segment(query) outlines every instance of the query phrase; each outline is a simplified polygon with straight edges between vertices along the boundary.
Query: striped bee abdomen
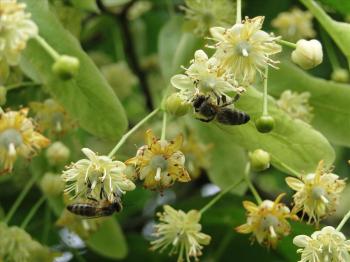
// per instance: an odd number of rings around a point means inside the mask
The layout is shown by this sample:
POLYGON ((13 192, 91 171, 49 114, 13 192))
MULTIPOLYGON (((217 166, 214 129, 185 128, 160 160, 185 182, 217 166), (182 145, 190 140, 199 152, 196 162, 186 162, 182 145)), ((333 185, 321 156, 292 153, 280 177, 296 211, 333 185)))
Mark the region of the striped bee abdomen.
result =
POLYGON ((97 209, 96 205, 94 205, 87 203, 75 203, 77 204, 72 204, 67 206, 67 208, 70 212, 81 216, 92 217, 97 215, 97 209))

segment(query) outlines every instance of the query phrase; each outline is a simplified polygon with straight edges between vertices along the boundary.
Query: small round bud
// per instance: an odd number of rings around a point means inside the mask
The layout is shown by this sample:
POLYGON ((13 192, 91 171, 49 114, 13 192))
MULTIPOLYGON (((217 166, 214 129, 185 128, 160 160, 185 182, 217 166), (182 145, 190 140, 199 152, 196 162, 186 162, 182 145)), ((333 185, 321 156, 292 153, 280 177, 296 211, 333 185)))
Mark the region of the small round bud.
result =
POLYGON ((258 149, 254 151, 249 153, 249 155, 251 166, 254 171, 263 171, 269 168, 271 159, 269 153, 261 149, 258 149))
POLYGON ((190 108, 190 104, 185 102, 181 99, 177 93, 173 93, 173 94, 169 96, 166 100, 165 106, 165 110, 169 113, 179 117, 184 115, 187 114, 190 108))
POLYGON ((70 155, 70 151, 68 147, 66 147, 63 143, 59 142, 56 142, 49 146, 49 147, 46 152, 46 157, 51 165, 55 166, 56 165, 64 164, 68 159, 70 155))
POLYGON ((80 64, 79 60, 75 57, 65 55, 61 55, 52 66, 52 69, 54 73, 64 80, 68 80, 76 76, 78 72, 80 65, 80 64))
POLYGON ((48 172, 44 174, 44 175, 40 182, 40 187, 42 191, 45 195, 50 196, 52 197, 61 195, 63 193, 65 185, 63 181, 59 175, 52 173, 48 172))
POLYGON ((349 71, 345 69, 342 68, 338 68, 334 70, 331 75, 331 79, 334 81, 342 83, 346 83, 349 82, 349 71))
POLYGON ((302 68, 307 70, 315 67, 321 63, 323 59, 323 54, 322 47, 321 43, 317 40, 314 39, 309 41, 302 39, 296 43, 296 48, 292 53, 291 57, 292 61, 298 65, 302 68))
POLYGON ((273 130, 275 123, 275 121, 273 117, 269 115, 264 115, 266 116, 261 116, 261 117, 257 119, 255 124, 257 129, 260 133, 267 133, 273 130))
POLYGON ((6 104, 7 90, 4 86, 0 86, 0 106, 2 106, 6 104))

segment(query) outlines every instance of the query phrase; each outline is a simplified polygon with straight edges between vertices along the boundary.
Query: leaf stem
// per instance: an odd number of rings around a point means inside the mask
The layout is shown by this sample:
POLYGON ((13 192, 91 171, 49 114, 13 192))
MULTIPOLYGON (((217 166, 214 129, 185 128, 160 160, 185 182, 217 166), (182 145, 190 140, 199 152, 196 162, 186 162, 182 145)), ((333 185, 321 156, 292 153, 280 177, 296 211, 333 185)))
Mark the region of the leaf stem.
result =
POLYGON ((248 162, 246 166, 245 171, 244 178, 249 188, 258 204, 259 204, 263 201, 262 200, 260 196, 252 183, 250 177, 249 178, 250 172, 250 163, 248 162))
POLYGON ((47 52, 56 62, 59 59, 60 55, 54 48, 49 45, 47 41, 39 35, 37 34, 34 38, 47 52))
POLYGON ((223 190, 215 197, 203 207, 200 211, 201 215, 210 208, 219 200, 226 194, 233 189, 239 185, 244 179, 243 178, 229 186, 224 190, 223 190))
POLYGON ((162 127, 161 136, 161 140, 165 140, 166 138, 166 131, 167 119, 167 115, 165 111, 164 110, 163 117, 162 127))
POLYGON ((263 116, 267 116, 268 114, 268 94, 267 89, 268 73, 268 66, 266 66, 265 71, 264 78, 263 95, 263 116))
POLYGON ((140 127, 145 123, 151 118, 158 113, 159 109, 160 108, 158 108, 154 110, 144 118, 137 124, 125 134, 122 137, 116 145, 110 152, 108 155, 108 157, 112 157, 119 149, 125 142, 129 137, 132 134, 140 127))
POLYGON ((44 202, 45 200, 45 196, 42 196, 31 209, 25 218, 20 227, 23 229, 27 228, 26 227, 29 223, 40 207, 44 202))
POLYGON ((19 88, 31 86, 41 86, 41 83, 31 82, 23 82, 19 83, 11 85, 6 86, 6 90, 8 91, 13 90, 19 88))
POLYGON ((296 44, 285 40, 279 39, 275 40, 280 44, 294 49, 296 48, 296 44))
POLYGON ((242 0, 237 0, 236 13, 236 24, 238 24, 242 23, 242 4, 241 6, 242 0))
POLYGON ((295 170, 278 159, 276 157, 272 156, 271 155, 272 161, 276 163, 285 169, 291 174, 298 178, 302 177, 301 176, 300 173, 295 170))
POLYGON ((343 218, 339 224, 336 229, 337 231, 341 231, 342 228, 350 217, 350 209, 343 218))
POLYGON ((38 176, 38 174, 34 174, 28 182, 25 187, 15 201, 10 210, 7 214, 5 218, 5 223, 7 223, 8 224, 11 219, 18 208, 36 181, 38 176))

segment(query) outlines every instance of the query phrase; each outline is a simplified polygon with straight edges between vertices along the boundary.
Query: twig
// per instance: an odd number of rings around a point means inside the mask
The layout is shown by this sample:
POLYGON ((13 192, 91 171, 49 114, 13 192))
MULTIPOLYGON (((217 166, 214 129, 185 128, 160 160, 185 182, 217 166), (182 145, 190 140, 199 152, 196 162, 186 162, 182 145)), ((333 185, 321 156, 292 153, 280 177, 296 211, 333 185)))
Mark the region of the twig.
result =
POLYGON ((137 57, 131 31, 129 25, 127 14, 130 7, 134 4, 135 0, 133 0, 127 3, 119 14, 115 14, 106 8, 102 2, 102 0, 97 0, 97 4, 101 11, 112 17, 116 21, 120 24, 123 38, 123 44, 125 56, 127 57, 127 61, 130 67, 139 80, 140 86, 145 96, 147 108, 151 111, 154 110, 154 107, 150 91, 150 88, 148 84, 146 75, 142 69, 137 57))

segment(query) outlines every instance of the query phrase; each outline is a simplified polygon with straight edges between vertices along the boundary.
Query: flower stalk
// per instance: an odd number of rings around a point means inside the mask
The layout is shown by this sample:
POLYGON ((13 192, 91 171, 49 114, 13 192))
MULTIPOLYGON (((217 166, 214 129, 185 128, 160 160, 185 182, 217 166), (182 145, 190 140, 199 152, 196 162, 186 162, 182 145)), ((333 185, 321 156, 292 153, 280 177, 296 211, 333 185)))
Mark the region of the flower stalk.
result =
POLYGON ((45 196, 42 196, 35 204, 31 209, 25 218, 20 227, 21 228, 24 230, 27 226, 33 217, 39 209, 44 202, 45 200, 45 196))
POLYGON ((350 217, 350 209, 345 215, 337 227, 336 230, 340 232, 345 224, 348 220, 350 217))
POLYGON ((285 40, 279 39, 277 39, 276 42, 287 47, 294 49, 296 48, 296 44, 285 40))
POLYGON ((249 161, 246 165, 245 171, 244 178, 248 186, 256 201, 259 205, 262 203, 262 200, 256 189, 252 183, 250 177, 249 178, 250 173, 251 165, 249 161))
POLYGON ((28 182, 24 189, 22 190, 20 194, 15 201, 10 210, 7 214, 4 221, 7 225, 12 218, 14 214, 17 210, 20 205, 26 196, 29 192, 32 187, 35 183, 38 177, 38 174, 34 174, 28 182))
POLYGON ((49 45, 47 41, 39 35, 35 35, 34 39, 43 47, 52 58, 56 61, 60 58, 60 54, 50 45, 49 45))
POLYGON ((201 215, 210 208, 217 202, 226 194, 238 186, 243 180, 243 179, 240 180, 234 183, 228 187, 224 190, 223 190, 209 202, 199 211, 201 214, 201 215))
POLYGON ((240 24, 242 21, 242 9, 241 4, 242 0, 237 0, 236 15, 236 24, 240 24))
POLYGON ((115 155, 115 154, 125 142, 134 132, 155 115, 158 113, 159 109, 158 107, 144 118, 137 124, 125 134, 123 136, 113 149, 112 149, 108 155, 108 157, 111 157, 115 155))
POLYGON ((300 173, 295 170, 289 166, 282 162, 280 160, 273 156, 271 156, 272 160, 272 162, 273 162, 283 168, 287 171, 292 175, 298 178, 302 177, 301 176, 300 173))

